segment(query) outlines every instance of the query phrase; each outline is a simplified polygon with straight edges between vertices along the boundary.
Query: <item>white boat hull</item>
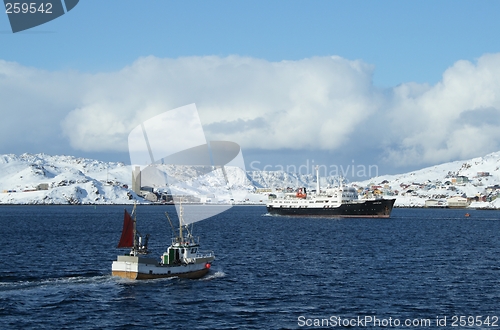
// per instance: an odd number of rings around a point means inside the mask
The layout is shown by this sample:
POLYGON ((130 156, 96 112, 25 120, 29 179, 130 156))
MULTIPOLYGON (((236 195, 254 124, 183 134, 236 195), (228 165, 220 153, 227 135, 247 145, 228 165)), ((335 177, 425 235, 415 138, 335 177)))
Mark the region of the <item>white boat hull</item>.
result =
POLYGON ((207 274, 210 268, 211 263, 214 259, 213 257, 201 258, 197 258, 194 263, 178 265, 165 265, 158 263, 155 259, 138 256, 118 256, 117 260, 112 263, 112 275, 134 280, 147 279, 174 277, 189 278, 193 279, 200 278, 207 274))

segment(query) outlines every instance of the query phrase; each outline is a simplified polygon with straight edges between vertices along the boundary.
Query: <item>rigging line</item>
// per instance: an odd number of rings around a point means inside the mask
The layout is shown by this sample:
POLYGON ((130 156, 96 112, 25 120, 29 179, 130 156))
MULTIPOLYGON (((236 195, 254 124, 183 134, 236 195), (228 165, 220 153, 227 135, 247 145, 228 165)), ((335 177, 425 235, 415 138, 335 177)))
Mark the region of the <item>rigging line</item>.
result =
POLYGON ((172 233, 175 233, 175 227, 174 227, 172 222, 167 212, 165 212, 165 214, 169 222, 172 229, 172 233))

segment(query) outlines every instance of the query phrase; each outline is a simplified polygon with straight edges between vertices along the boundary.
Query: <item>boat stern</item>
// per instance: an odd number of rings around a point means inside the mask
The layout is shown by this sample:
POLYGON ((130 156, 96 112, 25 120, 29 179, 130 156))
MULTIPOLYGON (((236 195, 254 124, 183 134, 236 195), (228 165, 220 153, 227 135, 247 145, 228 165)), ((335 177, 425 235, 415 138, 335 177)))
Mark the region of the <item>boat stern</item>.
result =
POLYGON ((117 260, 112 262, 112 275, 124 278, 133 280, 137 279, 140 271, 140 264, 155 266, 159 263, 155 259, 151 258, 146 258, 138 256, 132 256, 124 255, 122 256, 118 256, 117 260))

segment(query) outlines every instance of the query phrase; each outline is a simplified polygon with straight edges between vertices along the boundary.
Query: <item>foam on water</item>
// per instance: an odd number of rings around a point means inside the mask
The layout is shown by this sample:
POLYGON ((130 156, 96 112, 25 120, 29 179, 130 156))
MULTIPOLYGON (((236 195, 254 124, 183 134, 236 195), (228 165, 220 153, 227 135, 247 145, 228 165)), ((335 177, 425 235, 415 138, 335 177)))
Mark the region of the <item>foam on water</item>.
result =
POLYGON ((226 276, 226 274, 222 271, 216 271, 215 273, 207 275, 200 280, 206 280, 204 281, 212 280, 218 278, 222 278, 226 276))
POLYGON ((73 275, 71 276, 55 277, 51 278, 32 280, 23 280, 15 282, 0 282, 0 297, 3 292, 12 291, 26 290, 47 289, 61 287, 68 287, 78 285, 96 285, 100 284, 111 283, 111 276, 107 275, 83 276, 77 276, 73 275))

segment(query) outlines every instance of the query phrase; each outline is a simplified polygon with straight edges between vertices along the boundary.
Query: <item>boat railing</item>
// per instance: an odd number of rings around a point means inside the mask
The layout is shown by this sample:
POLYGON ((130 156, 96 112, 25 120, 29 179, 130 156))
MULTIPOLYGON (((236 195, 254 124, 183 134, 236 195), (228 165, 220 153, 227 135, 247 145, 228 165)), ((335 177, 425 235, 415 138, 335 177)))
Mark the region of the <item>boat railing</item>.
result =
POLYGON ((214 252, 212 251, 198 251, 196 255, 196 258, 205 258, 214 257, 214 252))
POLYGON ((173 237, 172 240, 172 245, 178 244, 183 245, 199 245, 199 237, 182 237, 184 238, 178 237, 173 237))

